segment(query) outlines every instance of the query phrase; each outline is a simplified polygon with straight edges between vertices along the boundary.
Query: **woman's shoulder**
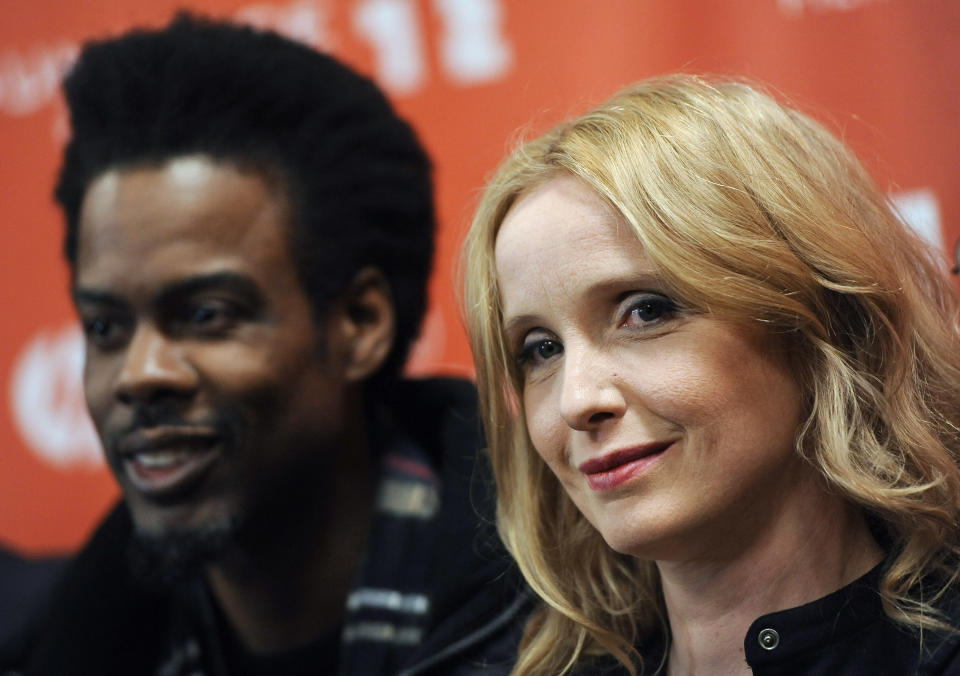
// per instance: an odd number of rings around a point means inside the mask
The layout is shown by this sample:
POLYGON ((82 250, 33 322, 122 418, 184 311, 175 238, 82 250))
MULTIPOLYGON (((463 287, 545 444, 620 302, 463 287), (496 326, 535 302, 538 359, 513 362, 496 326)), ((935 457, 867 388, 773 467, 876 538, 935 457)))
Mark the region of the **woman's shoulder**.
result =
POLYGON ((764 673, 769 670, 779 673, 802 674, 835 674, 854 675, 897 674, 921 676, 960 676, 960 615, 960 590, 955 585, 945 589, 934 606, 942 613, 942 620, 958 630, 922 630, 896 622, 886 614, 879 591, 882 565, 845 588, 809 604, 760 617, 751 626, 744 643, 747 660, 755 672, 764 673))
POLYGON ((923 652, 923 667, 917 672, 923 676, 960 676, 960 584, 955 583, 945 590, 934 605, 943 615, 943 620, 953 628, 948 629, 925 632, 921 641, 923 652))

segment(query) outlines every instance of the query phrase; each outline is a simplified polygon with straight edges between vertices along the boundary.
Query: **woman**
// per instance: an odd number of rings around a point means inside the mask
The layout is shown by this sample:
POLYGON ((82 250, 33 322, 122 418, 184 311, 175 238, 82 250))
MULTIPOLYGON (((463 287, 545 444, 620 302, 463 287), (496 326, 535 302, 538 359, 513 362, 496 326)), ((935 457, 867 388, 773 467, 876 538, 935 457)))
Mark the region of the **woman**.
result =
POLYGON ((494 176, 480 204, 465 246, 465 308, 499 495, 499 526, 504 540, 542 604, 527 623, 514 674, 592 673, 613 663, 634 674, 960 674, 955 607, 960 496, 960 378, 956 303, 929 251, 903 228, 884 197, 849 151, 817 123, 741 83, 678 76, 637 83, 595 110, 517 149, 494 176))

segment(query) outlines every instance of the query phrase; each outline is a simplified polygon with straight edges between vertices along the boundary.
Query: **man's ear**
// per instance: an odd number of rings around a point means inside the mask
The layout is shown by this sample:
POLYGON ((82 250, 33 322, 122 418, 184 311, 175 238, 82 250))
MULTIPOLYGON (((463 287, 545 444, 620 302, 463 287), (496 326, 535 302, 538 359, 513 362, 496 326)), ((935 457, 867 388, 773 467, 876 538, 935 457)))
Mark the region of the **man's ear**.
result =
POLYGON ((388 284, 382 273, 375 268, 365 267, 357 273, 341 300, 341 311, 337 320, 340 344, 342 348, 344 378, 350 382, 361 382, 377 371, 385 361, 394 344, 396 329, 396 318, 393 297, 388 284))

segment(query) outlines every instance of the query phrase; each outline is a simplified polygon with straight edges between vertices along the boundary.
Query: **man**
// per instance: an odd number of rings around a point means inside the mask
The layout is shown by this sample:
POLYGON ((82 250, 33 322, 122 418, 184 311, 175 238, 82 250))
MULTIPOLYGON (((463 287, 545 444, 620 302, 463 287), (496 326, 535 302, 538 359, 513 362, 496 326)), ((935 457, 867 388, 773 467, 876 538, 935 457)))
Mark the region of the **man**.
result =
POLYGON ((73 127, 55 195, 67 215, 66 255, 71 267, 72 294, 86 337, 85 389, 88 406, 124 498, 68 570, 45 622, 20 661, 27 674, 296 674, 459 673, 509 659, 523 600, 490 533, 480 535, 468 485, 478 444, 472 389, 458 381, 404 382, 398 376, 425 308, 434 222, 428 162, 413 133, 371 83, 330 58, 271 34, 182 16, 161 32, 136 32, 86 47, 64 85, 73 127))

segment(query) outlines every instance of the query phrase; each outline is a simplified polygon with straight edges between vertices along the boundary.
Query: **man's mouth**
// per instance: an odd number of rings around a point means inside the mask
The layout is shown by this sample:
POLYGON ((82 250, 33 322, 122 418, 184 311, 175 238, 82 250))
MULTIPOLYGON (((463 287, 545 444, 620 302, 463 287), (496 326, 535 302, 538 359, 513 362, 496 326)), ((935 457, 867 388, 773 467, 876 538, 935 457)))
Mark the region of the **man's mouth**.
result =
POLYGON ((124 474, 133 486, 145 497, 156 500, 174 499, 198 484, 220 457, 222 446, 219 435, 203 431, 174 429, 170 430, 149 430, 135 433, 123 439, 119 449, 124 474))
POLYGON ((584 462, 578 468, 585 476, 589 487, 595 491, 604 491, 617 487, 630 479, 643 473, 660 458, 660 457, 674 442, 666 441, 640 445, 635 447, 618 450, 584 462))

